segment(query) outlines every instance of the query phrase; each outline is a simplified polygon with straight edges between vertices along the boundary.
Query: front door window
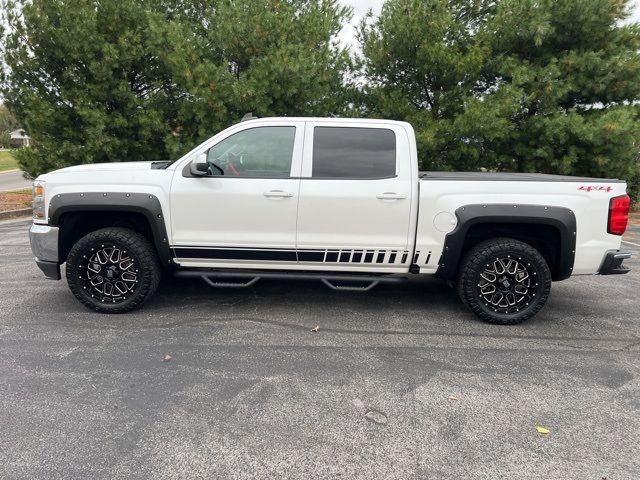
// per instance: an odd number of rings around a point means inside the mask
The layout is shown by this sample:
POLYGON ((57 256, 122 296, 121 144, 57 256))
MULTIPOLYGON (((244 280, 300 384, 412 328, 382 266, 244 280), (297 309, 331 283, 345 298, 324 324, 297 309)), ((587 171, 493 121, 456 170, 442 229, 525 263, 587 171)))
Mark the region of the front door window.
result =
POLYGON ((209 149, 207 155, 210 175, 218 176, 257 177, 276 178, 285 178, 290 176, 295 136, 295 126, 270 126, 247 129, 232 135, 209 149))

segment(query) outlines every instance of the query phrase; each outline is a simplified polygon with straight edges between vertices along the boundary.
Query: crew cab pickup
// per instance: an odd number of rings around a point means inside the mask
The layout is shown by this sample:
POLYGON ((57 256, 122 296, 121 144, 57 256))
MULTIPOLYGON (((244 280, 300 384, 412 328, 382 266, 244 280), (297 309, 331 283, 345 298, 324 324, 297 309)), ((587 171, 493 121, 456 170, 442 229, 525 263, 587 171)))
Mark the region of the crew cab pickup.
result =
POLYGON ((631 255, 621 250, 621 236, 626 228, 630 202, 623 180, 518 173, 465 173, 419 172, 415 136, 411 125, 399 121, 327 118, 266 118, 243 121, 219 133, 174 162, 138 162, 79 165, 43 174, 34 181, 34 220, 29 235, 36 262, 47 278, 60 279, 60 265, 66 262, 65 272, 69 287, 80 302, 98 312, 121 313, 139 306, 155 292, 163 269, 176 275, 201 277, 214 286, 248 286, 263 277, 319 278, 335 289, 367 290, 379 282, 397 282, 413 275, 436 275, 455 286, 463 303, 482 320, 502 324, 517 324, 535 315, 545 305, 552 283, 575 275, 628 273, 622 261, 631 255))

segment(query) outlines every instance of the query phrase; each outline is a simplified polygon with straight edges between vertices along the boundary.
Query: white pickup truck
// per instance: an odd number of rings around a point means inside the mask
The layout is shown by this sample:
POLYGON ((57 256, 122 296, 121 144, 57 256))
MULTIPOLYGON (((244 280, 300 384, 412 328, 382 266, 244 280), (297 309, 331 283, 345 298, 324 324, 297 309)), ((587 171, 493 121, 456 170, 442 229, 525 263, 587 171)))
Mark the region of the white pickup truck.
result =
POLYGON ((434 274, 455 285, 464 304, 482 320, 500 324, 517 324, 535 315, 547 300, 552 282, 583 274, 623 274, 629 270, 621 262, 631 254, 620 250, 630 205, 624 181, 535 174, 419 172, 414 129, 404 121, 310 118, 268 118, 243 121, 215 135, 175 162, 133 162, 73 166, 42 175, 34 183, 34 222, 29 234, 36 261, 47 278, 60 279, 60 265, 65 262, 68 285, 79 301, 98 312, 121 313, 139 306, 155 292, 163 269, 177 276, 200 276, 213 286, 249 286, 262 277, 319 278, 335 289, 367 290, 379 282, 401 281, 413 274, 434 274))

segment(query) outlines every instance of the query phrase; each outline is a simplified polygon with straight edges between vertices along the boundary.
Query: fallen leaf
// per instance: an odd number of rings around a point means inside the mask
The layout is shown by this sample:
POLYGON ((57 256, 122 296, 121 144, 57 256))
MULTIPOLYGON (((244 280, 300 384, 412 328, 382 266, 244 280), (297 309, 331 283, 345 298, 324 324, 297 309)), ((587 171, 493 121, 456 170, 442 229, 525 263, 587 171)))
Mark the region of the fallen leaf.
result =
POLYGON ((316 325, 315 327, 310 330, 313 332, 318 332, 319 330, 319 325, 316 325))
POLYGON ((459 400, 457 396, 453 395, 450 395, 446 398, 451 401, 455 401, 459 400))
POLYGON ((386 414, 380 411, 374 409, 370 409, 364 415, 365 419, 375 424, 384 425, 388 423, 388 418, 386 414))
POLYGON ((539 426, 537 426, 536 429, 538 433, 543 434, 549 434, 550 432, 549 430, 543 427, 539 426))
POLYGON ((168 354, 166 354, 163 359, 163 362, 167 362, 171 360, 172 360, 172 356, 168 354))

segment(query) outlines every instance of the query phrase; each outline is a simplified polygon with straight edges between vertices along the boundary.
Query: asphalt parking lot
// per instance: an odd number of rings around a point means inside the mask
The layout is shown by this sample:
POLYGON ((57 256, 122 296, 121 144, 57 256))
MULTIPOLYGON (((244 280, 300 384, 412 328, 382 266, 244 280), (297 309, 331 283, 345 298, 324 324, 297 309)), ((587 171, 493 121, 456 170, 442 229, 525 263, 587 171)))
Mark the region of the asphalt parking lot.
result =
POLYGON ((262 281, 246 290, 214 290, 198 281, 166 280, 146 308, 127 315, 110 316, 91 313, 74 300, 65 283, 45 280, 33 262, 27 238, 28 221, 0 222, 0 478, 138 478, 167 479, 219 478, 470 479, 525 478, 610 480, 640 478, 640 247, 625 245, 636 253, 630 275, 615 277, 576 277, 553 286, 549 303, 537 317, 522 326, 502 327, 480 323, 460 305, 453 290, 427 277, 401 285, 380 286, 367 293, 335 292, 314 281, 262 281), (548 428, 548 435, 537 433, 536 426, 548 428))

